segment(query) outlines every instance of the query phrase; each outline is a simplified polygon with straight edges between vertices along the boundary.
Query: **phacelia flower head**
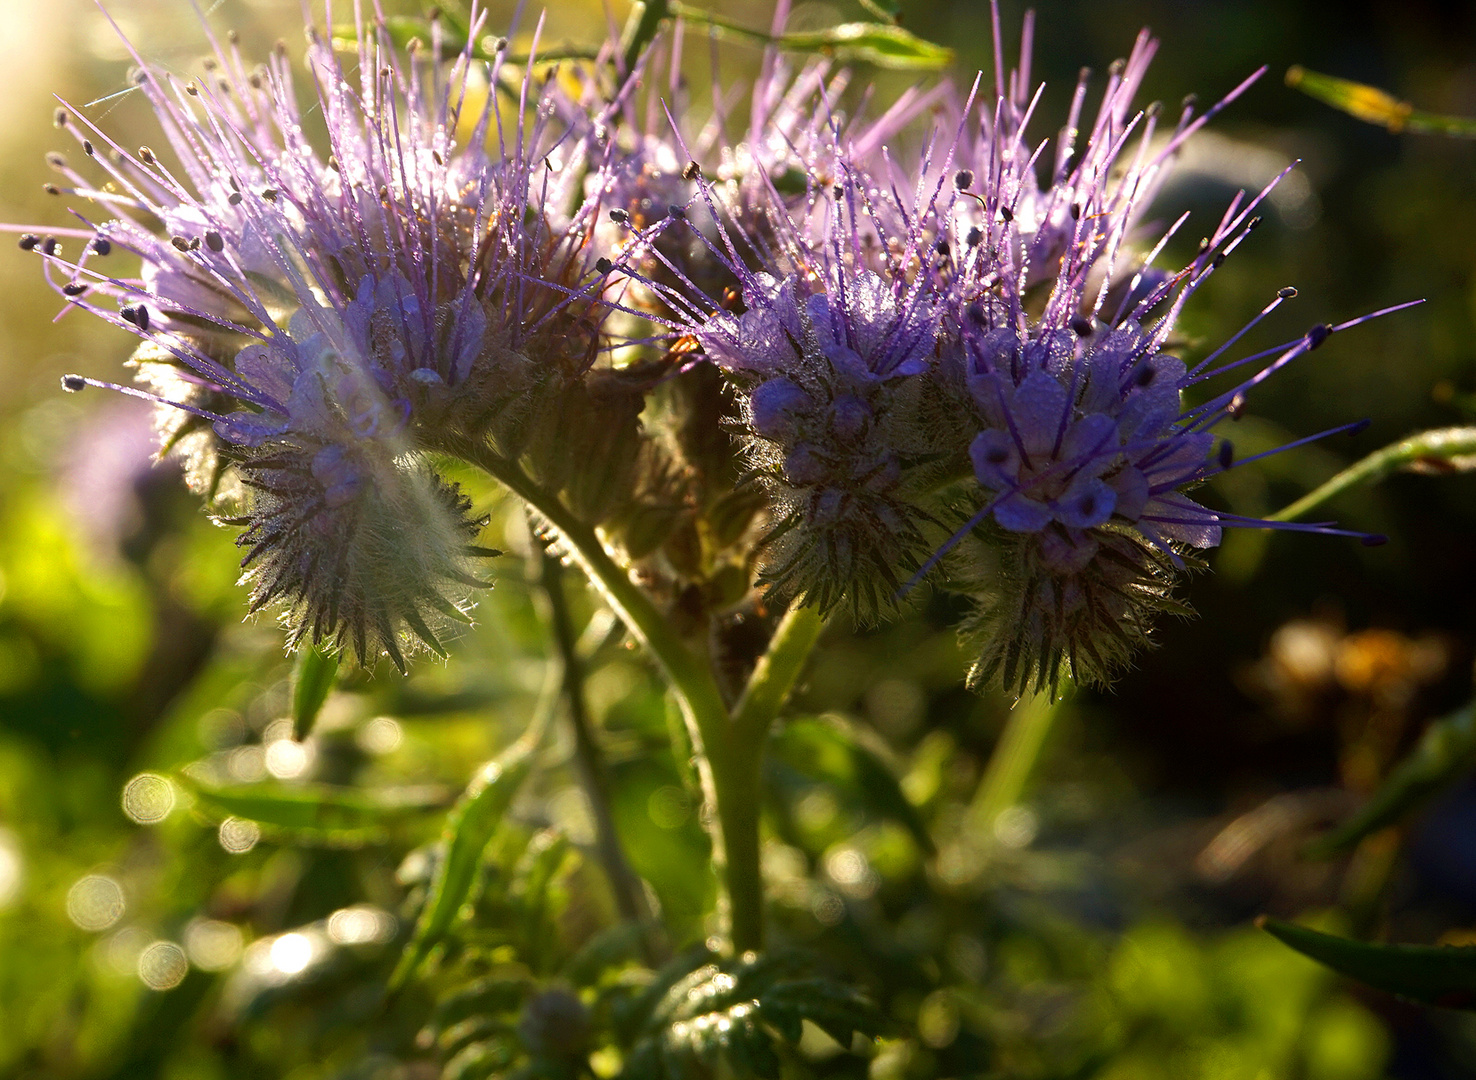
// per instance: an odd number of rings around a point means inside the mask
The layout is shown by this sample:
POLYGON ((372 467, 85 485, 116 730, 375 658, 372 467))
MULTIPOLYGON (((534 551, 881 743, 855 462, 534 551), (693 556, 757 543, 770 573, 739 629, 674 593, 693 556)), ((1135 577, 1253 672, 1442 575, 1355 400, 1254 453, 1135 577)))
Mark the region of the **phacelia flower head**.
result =
POLYGON ((53 238, 31 241, 64 298, 137 336, 140 389, 116 387, 161 401, 167 444, 186 450, 197 487, 234 497, 254 606, 280 604, 295 642, 305 636, 349 646, 365 663, 385 652, 397 663, 417 644, 436 650, 447 620, 464 620, 477 525, 459 494, 433 474, 425 455, 481 442, 515 455, 552 396, 586 371, 599 349, 601 312, 595 307, 587 235, 593 212, 559 164, 566 150, 557 81, 540 82, 526 64, 519 107, 505 116, 496 88, 510 79, 502 50, 487 64, 467 50, 445 65, 438 28, 431 48, 397 53, 382 25, 362 34, 351 67, 310 27, 307 59, 327 140, 311 141, 284 47, 256 69, 246 67, 233 40, 217 42, 199 77, 184 84, 140 60, 133 81, 154 107, 169 150, 128 152, 75 110, 57 114, 88 160, 78 170, 57 159, 73 194, 93 200, 104 215, 62 235, 84 241, 81 253, 64 252, 53 238), (117 276, 120 253, 142 260, 139 278, 117 276))
POLYGON ((863 127, 846 124, 818 86, 812 106, 830 140, 797 198, 769 185, 742 188, 743 208, 724 203, 719 184, 704 182, 700 204, 721 227, 710 249, 740 283, 736 299, 707 297, 694 287, 664 290, 676 323, 727 373, 741 399, 750 467, 772 495, 772 525, 762 549, 761 579, 781 595, 829 608, 842 600, 869 614, 926 576, 972 595, 979 611, 965 629, 979 651, 972 680, 1018 693, 1053 688, 1063 672, 1085 683, 1106 680, 1144 644, 1159 612, 1184 609, 1170 594, 1178 577, 1231 526, 1286 527, 1339 534, 1328 525, 1286 526, 1209 509, 1190 496, 1191 489, 1239 461, 1215 428, 1244 408, 1247 393, 1343 327, 1320 326, 1282 347, 1215 366, 1220 357, 1296 291, 1280 290, 1253 323, 1191 368, 1175 353, 1172 333, 1184 305, 1260 222, 1256 211, 1271 189, 1237 197, 1187 266, 1172 274, 1153 267, 1182 217, 1145 253, 1143 214, 1182 142, 1255 80, 1258 72, 1201 115, 1187 102, 1170 132, 1158 133, 1160 110, 1131 104, 1157 43, 1141 34, 1128 60, 1112 66, 1091 127, 1078 132, 1089 85, 1084 74, 1053 162, 1025 135, 1040 94, 1027 98, 1029 21, 1021 69, 999 76, 992 101, 978 91, 940 111, 944 119, 911 168, 863 127), (1250 374, 1193 406, 1187 394, 1199 382, 1262 361, 1250 374))

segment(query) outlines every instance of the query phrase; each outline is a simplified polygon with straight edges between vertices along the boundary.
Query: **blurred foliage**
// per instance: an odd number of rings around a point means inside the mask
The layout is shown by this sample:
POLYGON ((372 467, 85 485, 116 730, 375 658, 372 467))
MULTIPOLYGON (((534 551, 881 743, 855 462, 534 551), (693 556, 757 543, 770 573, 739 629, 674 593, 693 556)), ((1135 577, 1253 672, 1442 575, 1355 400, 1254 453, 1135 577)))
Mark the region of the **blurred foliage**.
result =
MULTIPOLYGON (((1448 768, 1443 794, 1380 820, 1334 861, 1299 857, 1322 827, 1347 820, 1444 730, 1435 721, 1470 700, 1476 592, 1476 477, 1402 474, 1338 495, 1329 512, 1391 540, 1372 551, 1315 538, 1234 536, 1192 591, 1199 621, 1164 628, 1161 645, 1111 697, 1079 695, 1056 718, 1040 769, 1002 811, 980 786, 1009 704, 966 694, 942 598, 920 601, 920 617, 865 634, 832 628, 769 758, 764 855, 777 948, 756 963, 707 953, 714 888, 696 784, 659 680, 579 589, 568 600, 593 641, 584 688, 608 758, 614 820, 666 934, 655 946, 617 919, 566 725, 555 719, 518 789, 480 818, 475 845, 442 838, 447 812, 479 767, 516 744, 545 705, 547 635, 514 557, 446 665, 341 677, 315 706, 293 666, 272 626, 245 623, 230 534, 211 525, 168 467, 149 467, 149 419, 133 402, 60 397, 61 370, 114 378, 127 344, 76 318, 47 323, 55 299, 19 252, 0 262, 11 317, 0 350, 0 932, 0 1074, 29 1078, 708 1077, 738 1066, 781 1077, 1270 1078, 1337 1080, 1476 1076, 1476 1024, 1464 1013, 1412 1009, 1360 990, 1248 925, 1258 911, 1305 919, 1343 938, 1462 944, 1476 921, 1476 788, 1448 768), (392 994, 388 980, 426 908, 439 912, 418 975, 392 994), (463 886, 445 900, 452 859, 463 886)), ((1282 284, 1297 284, 1302 322, 1267 328, 1263 342, 1416 296, 1427 306, 1344 334, 1257 396, 1235 439, 1243 454, 1366 414, 1372 430, 1236 472, 1208 496, 1238 513, 1270 512, 1407 432, 1469 422, 1476 413, 1476 152, 1469 144, 1373 130, 1266 79, 1187 152, 1160 210, 1205 215, 1297 156, 1306 163, 1268 223, 1191 306, 1188 326, 1201 341, 1224 340, 1282 284)), ((1258 65, 1304 65, 1382 87, 1440 113, 1476 115, 1471 12, 1363 3, 1330 24, 1322 7, 1238 0, 1196 5, 1098 0, 1041 6, 1034 71, 1048 83, 1042 115, 1060 115, 1079 65, 1105 66, 1146 22, 1165 40, 1148 89, 1166 100, 1221 93, 1258 65)), ((145 111, 121 91, 129 62, 89 5, 73 0, 41 10, 6 5, 22 50, 4 78, 7 220, 60 222, 40 188, 53 88, 143 142, 145 111)), ((900 9, 909 33, 953 47, 962 72, 990 63, 987 10, 974 3, 919 0, 900 9)), ((129 34, 182 68, 197 55, 180 7, 124 1, 109 8, 129 34)), ((295 37, 296 4, 228 2, 210 18, 241 29, 243 52, 295 37)), ((603 23, 598 4, 553 5, 544 41, 585 48, 603 23)), ((892 3, 798 4, 793 27, 804 32, 896 13, 892 3)), ((525 523, 473 477, 459 478, 497 516, 510 552, 527 548, 525 523)), ((750 0, 721 8, 743 26, 768 26, 768 5, 750 0)), ((917 76, 868 70, 883 94, 917 76)), ((691 48, 692 86, 706 86, 705 49, 691 48)))

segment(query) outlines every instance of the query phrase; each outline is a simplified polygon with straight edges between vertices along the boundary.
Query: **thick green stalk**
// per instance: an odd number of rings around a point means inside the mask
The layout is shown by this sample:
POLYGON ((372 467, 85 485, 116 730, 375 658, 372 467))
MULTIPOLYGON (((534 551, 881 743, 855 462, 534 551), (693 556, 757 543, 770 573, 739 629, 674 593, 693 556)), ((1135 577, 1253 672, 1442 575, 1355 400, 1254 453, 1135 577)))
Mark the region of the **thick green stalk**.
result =
POLYGON ((731 936, 735 953, 762 949, 764 938, 764 914, 760 835, 762 764, 770 726, 788 696, 823 627, 823 618, 811 607, 793 607, 782 618, 764 655, 760 658, 737 705, 727 731, 729 746, 713 775, 725 844, 724 884, 730 905, 731 936))
POLYGON ((634 71, 642 53, 659 31, 661 23, 670 17, 669 0, 645 0, 636 4, 625 34, 623 58, 624 76, 628 78, 634 71))

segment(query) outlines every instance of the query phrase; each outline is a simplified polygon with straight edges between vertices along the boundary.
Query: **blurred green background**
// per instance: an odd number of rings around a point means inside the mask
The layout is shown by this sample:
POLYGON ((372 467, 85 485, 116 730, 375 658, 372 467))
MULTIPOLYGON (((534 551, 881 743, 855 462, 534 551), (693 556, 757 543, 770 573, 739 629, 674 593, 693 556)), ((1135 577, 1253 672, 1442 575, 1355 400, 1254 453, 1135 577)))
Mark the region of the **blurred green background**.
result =
MULTIPOLYGON (((864 956, 892 1014, 915 1034, 886 1044, 871 1076, 1128 1077, 1342 1080, 1476 1076, 1476 1021, 1353 990, 1249 926, 1262 910, 1392 941, 1476 940, 1476 786, 1457 787, 1401 834, 1379 834, 1340 862, 1299 861, 1299 841, 1367 795, 1429 720, 1469 698, 1476 629, 1476 479, 1404 474, 1334 505, 1344 524, 1390 535, 1380 549, 1320 537, 1233 535, 1187 592, 1200 617, 1162 626, 1158 645, 1111 694, 1079 694, 1066 709, 1024 801, 988 821, 970 804, 1008 704, 967 694, 942 599, 917 619, 861 635, 833 627, 799 698, 800 710, 851 730, 900 776, 910 811, 940 848, 933 861, 846 769, 774 767, 767 865, 783 935, 839 958, 864 956)), ((432 815, 368 845, 306 846, 182 805, 182 791, 131 779, 193 766, 219 777, 419 786, 440 804, 525 725, 543 679, 543 635, 515 560, 447 665, 424 663, 405 681, 385 665, 334 695, 306 752, 282 740, 290 668, 271 622, 246 623, 231 534, 210 524, 168 465, 151 468, 148 409, 109 394, 62 395, 60 373, 119 378, 125 338, 77 314, 61 319, 33 255, 0 255, 7 324, 0 351, 0 1075, 32 1078, 428 1075, 396 1063, 351 1007, 323 998, 261 995, 244 974, 282 934, 345 910, 396 913, 406 892, 394 875, 403 853, 436 834, 432 815)), ((1190 306, 1183 326, 1212 348, 1289 283, 1301 294, 1246 343, 1262 347, 1387 304, 1423 296, 1426 305, 1341 335, 1257 393, 1235 437, 1242 454, 1365 415, 1372 427, 1237 473, 1207 498, 1243 514, 1273 511, 1363 454, 1416 429, 1466 422, 1476 409, 1476 146, 1368 128, 1284 87, 1292 63, 1382 86, 1433 111, 1476 115, 1476 14, 1468 5, 1347 4, 1334 21, 1314 3, 1091 1, 1039 5, 1034 68, 1048 85, 1035 136, 1053 135, 1080 66, 1104 70, 1147 24, 1163 42, 1144 99, 1217 98, 1262 63, 1270 73, 1188 150, 1155 215, 1195 211, 1176 255, 1185 257, 1230 196, 1301 158, 1263 226, 1190 306)), ((111 26, 87 0, 3 1, 0 20, 12 42, 0 71, 0 217, 14 223, 67 225, 64 202, 42 193, 57 93, 131 145, 157 138, 143 103, 123 90, 130 61, 111 26)), ((588 689, 616 774, 616 811, 633 859, 682 943, 702 938, 706 848, 688 781, 670 753, 661 687, 634 651, 602 652, 588 689)), ((150 62, 194 71, 205 45, 185 0, 115 0, 107 10, 150 62)), ((909 0, 905 25, 959 51, 958 77, 990 62, 988 8, 976 0, 909 0)), ((515 808, 519 820, 588 845, 590 816, 568 768, 554 768, 515 808)), ((297 3, 214 3, 210 22, 239 29, 247 56, 301 37, 297 3)), ((565 0, 550 10, 546 42, 590 42, 606 25, 599 3, 565 0)), ((794 26, 826 26, 864 13, 844 0, 796 5, 794 26)), ((725 77, 739 78, 758 56, 737 46, 724 53, 725 77)), ((767 4, 726 3, 727 16, 764 26, 767 4)), ((489 501, 515 546, 521 518, 489 501)), ((1023 5, 1004 3, 1007 40, 1016 35, 1023 5)), ((885 93, 913 80, 897 73, 871 73, 885 93)))

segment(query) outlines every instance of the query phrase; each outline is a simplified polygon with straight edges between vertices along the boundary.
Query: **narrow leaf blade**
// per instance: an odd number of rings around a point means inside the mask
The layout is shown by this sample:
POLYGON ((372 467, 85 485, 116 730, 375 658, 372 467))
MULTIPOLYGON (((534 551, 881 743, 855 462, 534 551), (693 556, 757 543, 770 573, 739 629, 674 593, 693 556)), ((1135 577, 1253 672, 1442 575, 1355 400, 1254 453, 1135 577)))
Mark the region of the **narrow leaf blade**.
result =
POLYGON ((1476 1009, 1476 946, 1439 946, 1377 945, 1353 941, 1264 917, 1257 924, 1295 950, 1338 972, 1378 989, 1427 1004, 1467 1010, 1476 1009))
POLYGON ((303 647, 300 651, 294 675, 292 710, 294 740, 301 741, 311 733, 319 713, 336 681, 339 664, 338 655, 316 647, 303 647))

